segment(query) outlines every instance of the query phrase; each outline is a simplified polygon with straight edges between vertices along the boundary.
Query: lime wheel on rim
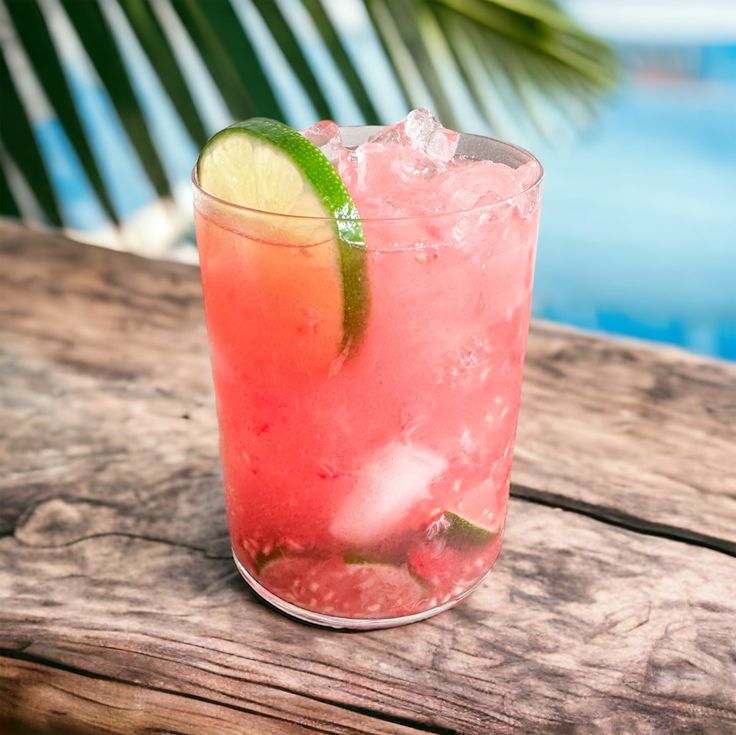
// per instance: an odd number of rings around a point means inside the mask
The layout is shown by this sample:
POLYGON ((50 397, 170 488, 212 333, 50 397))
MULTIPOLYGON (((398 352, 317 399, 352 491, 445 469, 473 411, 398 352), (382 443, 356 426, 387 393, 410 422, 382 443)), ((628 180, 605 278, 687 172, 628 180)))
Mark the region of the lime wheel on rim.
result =
MULTIPOLYGON (((326 267, 307 269, 296 275, 274 280, 283 292, 279 295, 297 313, 317 306, 328 313, 320 322, 320 357, 331 360, 344 351, 351 353, 358 349, 365 329, 369 308, 369 296, 364 232, 357 208, 335 168, 318 148, 296 131, 279 122, 264 118, 252 118, 224 129, 211 138, 200 153, 196 168, 198 185, 206 192, 224 202, 248 208, 251 212, 243 211, 243 219, 268 221, 268 240, 289 246, 304 246, 313 259, 326 267)), ((272 258, 264 253, 255 253, 260 269, 279 269, 284 260, 277 252, 272 258)))

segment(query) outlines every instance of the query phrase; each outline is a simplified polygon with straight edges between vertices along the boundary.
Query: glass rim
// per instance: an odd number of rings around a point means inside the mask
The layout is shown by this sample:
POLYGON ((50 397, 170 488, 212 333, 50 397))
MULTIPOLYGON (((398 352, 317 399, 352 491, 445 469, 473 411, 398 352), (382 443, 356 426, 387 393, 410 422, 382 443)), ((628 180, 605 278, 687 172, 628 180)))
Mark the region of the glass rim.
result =
MULTIPOLYGON (((528 150, 515 144, 494 137, 471 133, 460 132, 460 135, 480 140, 487 144, 495 144, 515 151, 528 159, 525 163, 534 161, 538 169, 538 173, 534 181, 519 192, 493 203, 478 205, 463 209, 399 216, 358 216, 357 221, 364 222, 391 222, 412 221, 455 216, 496 209, 511 204, 522 197, 540 187, 544 178, 544 169, 540 160, 528 150)), ((304 215, 276 212, 269 210, 263 210, 243 205, 218 197, 202 188, 197 177, 196 162, 192 169, 191 182, 195 192, 217 205, 234 211, 252 215, 283 218, 301 221, 324 222, 356 221, 356 218, 304 215)), ((340 130, 377 129, 391 127, 387 125, 340 125, 340 130)))

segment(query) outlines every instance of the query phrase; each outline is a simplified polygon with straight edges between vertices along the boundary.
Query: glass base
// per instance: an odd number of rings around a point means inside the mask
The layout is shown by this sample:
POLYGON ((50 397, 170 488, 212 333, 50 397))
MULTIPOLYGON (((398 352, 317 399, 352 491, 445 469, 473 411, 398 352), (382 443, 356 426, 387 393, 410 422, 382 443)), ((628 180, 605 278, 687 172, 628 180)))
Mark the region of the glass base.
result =
POLYGON ((433 608, 412 614, 389 618, 348 618, 324 614, 302 608, 284 600, 272 593, 257 581, 240 562, 233 550, 233 558, 239 573, 253 591, 263 600, 277 610, 294 619, 324 628, 363 631, 383 629, 401 626, 427 619, 445 611, 457 605, 476 589, 488 576, 490 569, 470 587, 454 599, 433 608))

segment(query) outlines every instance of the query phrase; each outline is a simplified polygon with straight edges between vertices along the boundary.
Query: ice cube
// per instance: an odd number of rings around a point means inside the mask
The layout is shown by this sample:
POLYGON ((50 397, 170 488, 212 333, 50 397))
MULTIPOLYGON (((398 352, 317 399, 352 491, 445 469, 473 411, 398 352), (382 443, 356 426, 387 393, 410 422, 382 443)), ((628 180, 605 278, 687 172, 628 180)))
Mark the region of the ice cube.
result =
POLYGON ((426 171, 427 167, 441 169, 454 157, 459 137, 458 133, 443 128, 435 115, 425 108, 410 111, 405 120, 387 128, 377 135, 372 137, 369 142, 387 145, 396 144, 408 147, 421 154, 421 158, 416 159, 416 168, 426 171))
POLYGON ((347 149, 343 144, 339 125, 333 121, 329 120, 322 120, 307 128, 300 133, 321 150, 330 161, 335 164, 341 152, 347 149))
POLYGON ((442 167, 451 161, 455 155, 459 138, 459 134, 453 131, 441 128, 433 132, 425 148, 425 152, 428 158, 438 167, 442 167))
POLYGON ((395 442, 383 448, 373 456, 362 470, 355 486, 338 508, 331 525, 331 532, 338 540, 359 548, 371 545, 380 541, 400 529, 408 511, 417 503, 428 496, 431 484, 447 469, 447 463, 444 458, 426 449, 413 445, 395 442))
MULTIPOLYGON (((536 161, 530 161, 517 168, 514 172, 518 187, 520 192, 525 190, 532 186, 538 179, 541 172, 539 165, 536 161)), ((521 215, 525 218, 531 216, 535 211, 539 201, 539 195, 537 190, 533 190, 521 195, 516 200, 515 204, 521 215)))
POLYGON ((425 150, 429 143, 434 132, 441 127, 440 122, 434 114, 425 108, 411 110, 403 124, 406 135, 411 146, 419 150, 425 150))
MULTIPOLYGON (((489 228, 499 219, 510 216, 514 208, 505 204, 532 182, 540 171, 536 164, 515 170, 501 163, 455 156, 459 134, 444 128, 433 114, 425 109, 411 111, 405 120, 387 127, 354 149, 344 145, 337 123, 322 121, 303 131, 304 135, 322 149, 335 167, 364 218, 419 218, 400 230, 390 223, 384 227, 374 222, 371 226, 371 240, 382 248, 411 247, 421 242, 431 247, 439 243, 477 249, 478 241, 493 242, 489 228), (447 218, 420 218, 447 212, 447 218)), ((422 262, 434 257, 431 252, 419 252, 416 259, 422 262)), ((535 192, 531 204, 539 200, 535 192)))
POLYGON ((339 126, 336 122, 329 120, 322 120, 301 131, 302 135, 319 148, 335 139, 341 141, 341 135, 339 126))

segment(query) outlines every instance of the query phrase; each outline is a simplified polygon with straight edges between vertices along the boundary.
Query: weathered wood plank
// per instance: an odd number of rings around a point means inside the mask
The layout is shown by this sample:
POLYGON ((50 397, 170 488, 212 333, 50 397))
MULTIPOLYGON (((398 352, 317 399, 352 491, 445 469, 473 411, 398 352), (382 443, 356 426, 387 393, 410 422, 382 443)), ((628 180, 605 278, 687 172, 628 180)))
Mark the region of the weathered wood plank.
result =
MULTIPOLYGON (((260 605, 245 590, 227 558, 178 544, 190 535, 219 537, 225 528, 200 487, 201 514, 179 513, 159 519, 161 541, 96 530, 94 509, 77 539, 66 529, 56 534, 60 519, 75 512, 74 500, 47 499, 28 515, 15 534, 0 541, 0 652, 38 666, 46 664, 49 684, 61 678, 61 688, 75 688, 67 673, 98 677, 197 699, 187 706, 206 715, 212 706, 294 722, 301 727, 320 727, 327 732, 402 732, 399 724, 422 731, 472 733, 507 732, 544 725, 545 732, 565 732, 592 722, 609 732, 736 732, 736 640, 733 633, 736 593, 736 562, 727 555, 670 541, 629 533, 570 513, 513 501, 507 547, 498 569, 476 594, 453 612, 409 628, 355 636, 301 627, 260 605)), ((132 504, 154 507, 162 496, 131 498, 128 491, 117 495, 118 511, 123 518, 132 504)), ((5 677, 0 689, 23 706, 34 697, 5 677)), ((198 501, 175 483, 165 492, 172 506, 183 491, 186 506, 198 501)), ((178 732, 200 732, 183 717, 177 724, 178 732)), ((98 698, 94 679, 79 692, 98 698)))
POLYGON ((226 707, 203 698, 196 698, 158 689, 75 672, 34 662, 0 657, 0 724, 6 725, 12 735, 33 735, 51 732, 55 735, 136 735, 140 733, 180 733, 184 722, 187 732, 210 735, 232 735, 237 733, 287 735, 303 735, 326 732, 319 727, 305 727, 295 724, 292 718, 264 717, 253 711, 237 707, 226 707))
POLYGON ((673 348, 653 348, 631 341, 608 341, 553 325, 536 323, 530 337, 514 473, 515 482, 606 507, 618 508, 645 520, 680 527, 736 542, 736 365, 701 359, 673 348))
MULTIPOLYGON (((408 628, 357 635, 328 632, 294 624, 256 602, 243 587, 229 557, 216 455, 216 433, 196 271, 184 266, 143 261, 0 223, 0 623, 0 715, 40 728, 72 725, 75 732, 210 732, 451 733, 528 732, 736 733, 736 559, 723 552, 625 530, 575 513, 512 500, 507 545, 497 570, 478 592, 454 611, 408 628)), ((532 335, 516 479, 536 492, 621 511, 733 541, 736 526, 729 472, 734 449, 733 393, 736 377, 733 367, 536 326, 532 335), (662 406, 648 393, 657 377, 673 389, 662 406)))

